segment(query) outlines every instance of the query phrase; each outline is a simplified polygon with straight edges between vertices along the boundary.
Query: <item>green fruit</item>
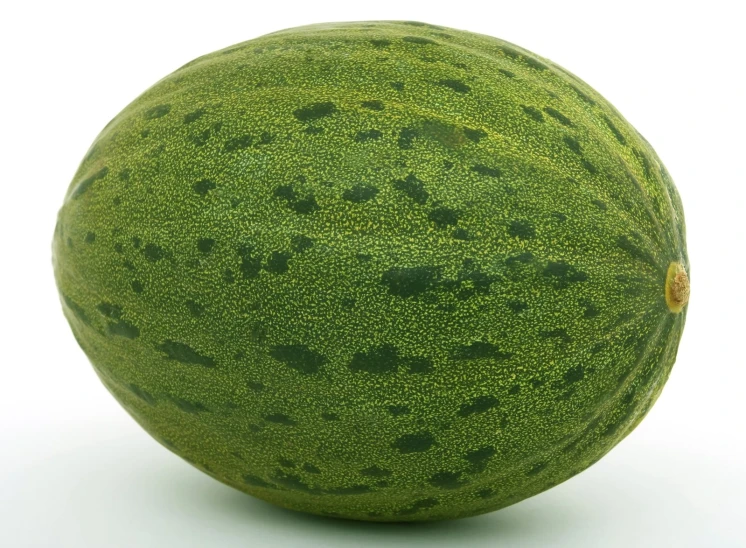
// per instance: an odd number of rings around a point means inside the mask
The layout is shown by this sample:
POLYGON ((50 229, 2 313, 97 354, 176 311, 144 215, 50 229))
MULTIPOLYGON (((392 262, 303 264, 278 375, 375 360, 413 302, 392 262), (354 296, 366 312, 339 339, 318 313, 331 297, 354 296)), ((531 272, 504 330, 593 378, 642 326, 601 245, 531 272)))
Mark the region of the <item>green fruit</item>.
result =
POLYGON ((377 521, 432 520, 463 517, 499 509, 550 488, 589 467, 634 429, 658 397, 674 362, 685 319, 689 287, 683 208, 670 177, 651 147, 611 105, 585 83, 548 60, 491 37, 414 22, 359 22, 315 25, 276 32, 194 60, 144 92, 105 127, 80 165, 59 214, 53 245, 56 280, 71 329, 106 387, 143 428, 169 449, 218 480, 276 505, 311 513, 377 521))

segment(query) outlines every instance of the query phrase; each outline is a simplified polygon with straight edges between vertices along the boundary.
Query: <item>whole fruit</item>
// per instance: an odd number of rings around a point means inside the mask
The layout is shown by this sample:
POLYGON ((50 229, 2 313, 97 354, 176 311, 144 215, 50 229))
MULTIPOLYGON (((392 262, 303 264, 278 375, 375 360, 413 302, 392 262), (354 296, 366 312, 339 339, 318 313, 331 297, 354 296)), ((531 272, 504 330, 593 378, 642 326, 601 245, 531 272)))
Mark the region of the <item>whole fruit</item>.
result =
POLYGON ((684 324, 689 289, 683 208, 670 177, 650 145, 592 88, 554 63, 496 38, 421 23, 388 21, 321 24, 280 31, 196 59, 155 84, 117 115, 95 140, 71 184, 58 218, 53 247, 56 280, 71 329, 106 387, 143 428, 166 447, 219 481, 277 505, 311 513, 374 521, 434 520, 464 517, 502 508, 552 487, 592 465, 635 428, 657 398, 671 370, 684 324))

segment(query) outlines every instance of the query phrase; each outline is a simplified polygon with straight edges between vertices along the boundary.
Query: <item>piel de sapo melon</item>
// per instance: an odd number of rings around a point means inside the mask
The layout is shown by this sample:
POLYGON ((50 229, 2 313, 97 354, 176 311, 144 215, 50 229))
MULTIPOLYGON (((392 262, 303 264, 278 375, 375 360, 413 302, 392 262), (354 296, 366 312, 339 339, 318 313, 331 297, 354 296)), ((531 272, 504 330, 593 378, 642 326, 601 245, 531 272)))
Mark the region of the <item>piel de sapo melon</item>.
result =
POLYGON ((134 419, 160 443, 217 480, 282 507, 316 514, 371 521, 422 521, 465 517, 499 509, 553 487, 592 465, 635 428, 659 396, 674 363, 687 312, 689 278, 682 204, 671 178, 649 143, 596 91, 557 64, 496 38, 422 23, 386 21, 320 24, 280 31, 198 58, 165 77, 133 101, 104 128, 79 166, 59 212, 53 243, 54 270, 65 316, 101 381, 134 419))

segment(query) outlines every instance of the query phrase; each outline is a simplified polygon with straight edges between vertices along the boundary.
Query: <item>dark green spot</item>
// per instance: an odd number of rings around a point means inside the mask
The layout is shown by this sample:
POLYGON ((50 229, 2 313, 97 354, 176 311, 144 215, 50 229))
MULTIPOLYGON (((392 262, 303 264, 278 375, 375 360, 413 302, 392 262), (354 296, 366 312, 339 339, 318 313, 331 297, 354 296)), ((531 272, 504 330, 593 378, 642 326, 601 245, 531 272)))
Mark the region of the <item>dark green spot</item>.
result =
POLYGON ((166 104, 162 104, 153 107, 147 110, 144 115, 146 119, 154 119, 162 117, 168 114, 171 109, 171 105, 166 104))
POLYGON ((566 371, 563 377, 567 384, 572 384, 581 380, 585 377, 585 371, 583 365, 579 365, 571 368, 566 371))
POLYGON ((451 235, 455 239, 457 240, 468 241, 474 238, 468 233, 468 231, 462 228, 455 228, 451 235))
POLYGON ((392 472, 389 470, 381 468, 376 465, 374 465, 367 468, 360 470, 361 474, 368 477, 380 478, 392 476, 392 472))
POLYGON ((596 174, 598 171, 595 165, 591 163, 591 162, 584 158, 581 159, 581 164, 582 164, 584 168, 592 174, 596 174))
POLYGON ((138 327, 131 323, 121 319, 117 321, 108 323, 108 334, 124 337, 130 339, 134 339, 138 337, 140 333, 140 331, 138 327))
POLYGON ((380 111, 384 110, 384 105, 381 101, 377 100, 372 100, 368 101, 364 101, 360 104, 365 108, 376 111, 380 111))
POLYGON ((462 345, 456 348, 452 353, 452 358, 458 360, 463 360, 487 358, 502 360, 510 358, 513 353, 501 351, 498 346, 491 343, 480 341, 475 341, 468 345, 462 345))
POLYGON ((203 179, 193 184, 193 191, 200 195, 206 196, 209 191, 216 188, 216 184, 212 181, 207 179, 203 179))
POLYGON ((556 283, 560 288, 565 287, 570 283, 575 282, 582 282, 588 280, 588 275, 584 272, 577 270, 573 265, 560 261, 558 262, 549 262, 543 270, 543 275, 556 283))
POLYGON ((187 400, 173 396, 170 396, 169 399, 181 410, 187 413, 194 414, 209 411, 204 405, 198 402, 191 402, 187 400))
POLYGON ((393 416, 399 416, 407 414, 410 412, 410 408, 405 405, 389 405, 387 408, 388 412, 393 416))
POLYGON ((362 494, 370 492, 371 490, 370 486, 364 485, 352 485, 354 486, 342 487, 338 487, 327 489, 325 492, 329 494, 342 495, 351 495, 362 494))
POLYGON ((118 305, 111 304, 106 302, 101 302, 96 307, 99 312, 105 316, 112 319, 119 319, 123 312, 122 307, 118 305))
POLYGON ((374 198, 379 192, 378 188, 368 185, 358 184, 344 191, 343 196, 342 194, 343 199, 355 203, 360 203, 368 201, 374 198))
POLYGON ((293 468, 297 467, 295 462, 282 456, 277 459, 278 464, 283 467, 288 468, 293 468))
POLYGON ((409 373, 416 374, 427 374, 432 372, 434 366, 433 361, 429 358, 421 356, 416 356, 402 359, 402 364, 409 368, 409 373))
POLYGON ((265 131, 263 131, 260 136, 260 138, 256 145, 257 146, 265 145, 273 143, 275 139, 275 136, 269 132, 265 131))
POLYGON ((528 307, 527 303, 517 300, 511 300, 506 303, 509 308, 515 313, 519 313, 529 308, 528 307))
POLYGON ((539 330, 538 335, 543 338, 553 338, 562 340, 564 343, 568 343, 572 341, 572 339, 564 328, 549 330, 539 330))
POLYGON ((279 345, 272 347, 269 353, 270 356, 291 368, 304 374, 312 374, 317 373, 324 364, 328 361, 325 356, 309 349, 307 345, 295 344, 297 345, 279 345))
POLYGON ((457 148, 464 144, 465 135, 462 128, 453 124, 444 121, 439 119, 429 119, 423 121, 420 126, 422 136, 429 139, 434 140, 444 146, 452 149, 457 148))
POLYGON ((577 94, 580 99, 587 103, 591 105, 595 105, 597 103, 592 98, 582 91, 577 87, 571 84, 570 85, 571 89, 577 94))
POLYGON ((458 93, 468 93, 471 91, 471 87, 465 83, 459 80, 451 79, 442 79, 437 82, 437 84, 448 88, 458 93))
POLYGON ((486 488, 480 490, 476 493, 479 498, 486 499, 494 497, 497 493, 494 489, 490 488, 486 488))
POLYGON ((514 220, 509 223, 508 232, 511 237, 517 237, 520 239, 529 239, 534 237, 536 233, 533 224, 526 220, 514 220))
POLYGON ((446 489, 456 489, 462 487, 466 482, 461 479, 462 472, 442 471, 435 474, 429 478, 428 482, 435 487, 446 489))
POLYGON ((248 335, 249 340, 258 344, 263 344, 266 339, 267 333, 267 329, 259 322, 254 322, 249 331, 248 335))
POLYGON ((492 168, 482 164, 476 164, 471 167, 471 171, 482 175, 497 178, 502 174, 498 168, 492 168))
POLYGON ((310 194, 303 198, 299 196, 292 185, 282 185, 274 189, 273 195, 286 201, 289 208, 294 211, 301 214, 310 214, 320 209, 313 194, 310 194))
POLYGON ((380 130, 374 129, 369 129, 371 130, 360 131, 359 130, 353 138, 354 142, 366 142, 372 140, 377 140, 381 138, 383 134, 380 130))
POLYGON ((337 112, 337 109, 334 103, 326 101, 328 102, 319 102, 311 104, 293 111, 293 114, 298 121, 305 122, 315 120, 329 116, 337 112))
POLYGON ((583 315, 584 319, 590 319, 595 317, 599 315, 600 311, 598 307, 593 304, 590 300, 584 299, 579 302, 580 306, 584 308, 583 315))
POLYGON ((336 421, 340 420, 339 416, 335 413, 323 412, 321 414, 322 419, 323 419, 327 421, 336 421))
POLYGON ((253 139, 251 135, 245 134, 245 135, 234 137, 227 140, 223 148, 224 152, 234 152, 238 150, 242 150, 247 148, 252 145, 253 139))
POLYGON ((289 269, 288 262, 292 255, 291 253, 284 251, 275 251, 271 253, 265 268, 269 273, 279 274, 286 273, 289 269))
POLYGON ((394 89, 398 91, 403 91, 404 87, 404 83, 399 81, 395 81, 393 82, 389 82, 390 86, 394 89))
POLYGON ((196 317, 200 317, 204 313, 205 307, 201 304, 193 300, 189 299, 185 303, 188 310, 192 316, 196 317))
POLYGON ((293 426, 297 424, 297 422, 289 417, 290 416, 280 413, 273 414, 265 415, 263 417, 266 421, 277 424, 288 426, 293 426))
POLYGON ((354 354, 352 359, 348 365, 349 369, 356 371, 361 371, 378 374, 395 372, 399 365, 399 358, 397 350, 394 346, 386 344, 379 347, 372 348, 366 352, 358 352, 354 354))
POLYGON ((195 121, 202 117, 206 112, 206 108, 200 108, 196 110, 189 113, 184 116, 183 122, 186 124, 190 124, 195 121))
POLYGON ((188 345, 183 343, 171 340, 167 340, 155 348, 166 354, 166 358, 178 361, 183 363, 200 365, 206 367, 215 367, 215 360, 211 357, 200 354, 188 345))
POLYGON ((465 136, 470 140, 474 142, 478 142, 489 135, 484 130, 480 129, 475 129, 464 127, 463 130, 465 136))
POLYGON ((572 121, 560 112, 555 109, 551 107, 545 107, 544 112, 562 124, 568 127, 572 127, 573 125, 572 121))
POLYGON ((626 252, 632 257, 648 264, 656 269, 658 268, 657 263, 653 255, 642 247, 640 235, 636 233, 632 233, 630 236, 624 235, 620 235, 617 239, 617 246, 626 252), (636 240, 641 243, 637 243, 632 240, 636 240))
POLYGON ((469 451, 465 454, 464 459, 469 462, 472 466, 473 471, 480 472, 486 468, 488 460, 496 454, 496 449, 492 446, 485 446, 478 449, 469 451))
POLYGON ((401 515, 405 516, 414 514, 422 510, 428 509, 438 505, 439 503, 438 499, 430 497, 432 498, 421 499, 415 502, 413 505, 406 508, 395 511, 395 515, 401 515))
POLYGON ((273 475, 273 479, 279 484, 289 489, 314 494, 323 494, 322 490, 316 487, 312 487, 306 483, 298 476, 290 474, 283 470, 277 469, 273 475))
POLYGON ((313 239, 307 236, 300 234, 296 234, 291 237, 291 246, 293 250, 297 253, 301 253, 313 247, 314 243, 313 239))
POLYGON ((134 384, 129 384, 128 387, 132 393, 150 405, 155 405, 156 401, 154 397, 148 392, 144 390, 138 386, 134 384))
POLYGON ((134 292, 138 294, 142 293, 144 289, 143 283, 137 280, 133 280, 131 283, 131 287, 134 292))
POLYGON ((603 118, 605 122, 613 134, 620 144, 626 145, 626 139, 622 133, 618 129, 608 117, 604 113, 603 118))
POLYGON ((517 384, 515 385, 514 385, 508 390, 508 394, 511 395, 515 395, 519 393, 521 389, 521 386, 517 384))
POLYGON ((581 154, 581 146, 577 139, 566 134, 563 138, 565 145, 576 154, 581 154))
POLYGON ((303 132, 310 135, 315 135, 324 133, 324 128, 322 127, 313 126, 309 126, 305 128, 304 128, 303 132))
POLYGON ((399 148, 404 149, 411 149, 413 146, 413 142, 415 138, 418 135, 415 129, 406 127, 401 129, 397 140, 397 144, 399 148))
POLYGON ((497 406, 499 402, 495 397, 487 395, 479 396, 467 403, 462 404, 457 414, 459 417, 467 417, 479 413, 485 412, 497 406))
POLYGON ((428 215, 428 219, 436 224, 437 227, 443 228, 454 225, 458 223, 460 213, 456 210, 444 206, 432 210, 428 215))
POLYGON ((208 141, 211 135, 211 130, 208 128, 199 133, 195 135, 190 135, 189 139, 195 146, 200 147, 205 145, 208 141))
POLYGON ((302 469, 306 472, 314 474, 319 474, 322 472, 321 471, 318 467, 311 463, 304 463, 302 467, 302 469))
POLYGON ((241 258, 241 262, 240 271, 245 279, 253 279, 259 276, 261 269, 261 260, 259 256, 254 253, 254 247, 248 243, 238 248, 238 253, 241 258))
POLYGON ((198 240, 197 245, 198 250, 203 253, 210 253, 213 249, 216 242, 213 238, 202 238, 198 240))
POLYGON ((383 273, 381 280, 382 284, 387 286, 390 294, 405 298, 412 297, 423 293, 435 287, 439 277, 439 272, 437 268, 432 266, 420 266, 418 267, 393 267, 383 273))
POLYGON ((542 71, 547 69, 546 65, 535 59, 527 56, 523 56, 522 59, 526 65, 537 70, 542 71))
POLYGON ((544 118, 540 110, 532 106, 521 105, 521 107, 526 115, 527 115, 534 120, 538 122, 544 122, 544 118))
POLYGON ((144 246, 143 252, 146 259, 152 262, 156 262, 162 259, 166 256, 165 250, 161 247, 153 243, 149 243, 144 246))
POLYGON ((422 452, 426 451, 431 448, 435 441, 434 436, 429 432, 424 431, 420 432, 404 434, 392 443, 392 447, 399 450, 403 454, 422 452))
POLYGON ((505 69, 498 69, 498 73, 499 72, 509 78, 514 78, 515 76, 516 75, 512 72, 505 69))
POLYGON ((374 47, 379 48, 383 48, 389 46, 391 42, 389 40, 383 39, 374 39, 370 40, 370 42, 374 47))
POLYGON ((251 389, 257 392, 261 392, 265 387, 266 386, 262 383, 257 381, 247 381, 247 386, 251 389))
POLYGON ((594 199, 590 202, 594 205, 600 210, 603 211, 607 210, 607 206, 605 202, 602 201, 597 199, 594 199))
POLYGON ((557 219, 558 222, 565 222, 567 219, 567 215, 564 214, 560 212, 553 212, 552 214, 553 218, 557 219))
POLYGON ((96 236, 96 234, 92 232, 88 232, 85 237, 84 242, 88 244, 92 244, 95 240, 96 236))

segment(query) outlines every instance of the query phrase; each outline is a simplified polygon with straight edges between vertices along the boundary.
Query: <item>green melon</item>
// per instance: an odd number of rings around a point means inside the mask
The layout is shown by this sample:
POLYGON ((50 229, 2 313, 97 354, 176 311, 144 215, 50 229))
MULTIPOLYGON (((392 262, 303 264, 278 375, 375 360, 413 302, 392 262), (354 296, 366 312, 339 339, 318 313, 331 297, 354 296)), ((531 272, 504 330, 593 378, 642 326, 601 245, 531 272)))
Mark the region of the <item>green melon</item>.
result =
POLYGON ((276 32, 193 60, 147 90, 104 127, 80 165, 59 213, 53 244, 54 269, 66 319, 104 385, 141 426, 167 448, 221 482, 275 504, 309 513, 372 521, 438 520, 487 513, 537 494, 588 468, 634 429, 654 403, 672 369, 685 320, 689 289, 683 208, 671 178, 649 144, 607 101, 582 81, 550 61, 496 38, 421 23, 388 21, 321 24, 276 32))

